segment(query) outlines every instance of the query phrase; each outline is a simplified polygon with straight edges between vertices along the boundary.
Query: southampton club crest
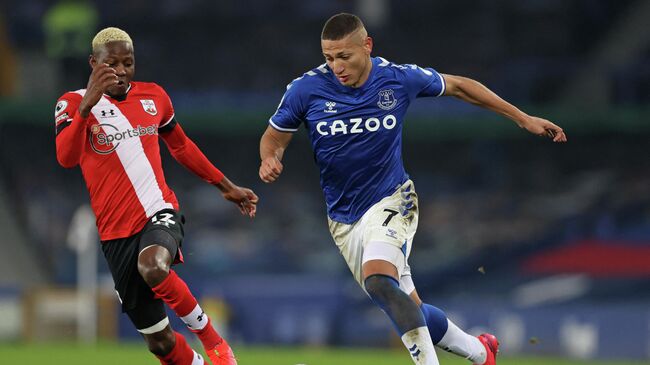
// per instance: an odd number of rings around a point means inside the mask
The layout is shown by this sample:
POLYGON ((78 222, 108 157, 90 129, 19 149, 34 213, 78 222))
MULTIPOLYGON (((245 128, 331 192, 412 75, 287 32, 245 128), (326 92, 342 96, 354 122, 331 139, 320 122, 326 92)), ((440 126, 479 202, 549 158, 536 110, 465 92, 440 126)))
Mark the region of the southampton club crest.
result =
POLYGON ((379 92, 379 99, 377 103, 377 104, 380 108, 385 110, 389 110, 395 107, 397 103, 397 101, 394 95, 394 91, 391 89, 387 89, 379 92))
POLYGON ((144 99, 146 100, 140 100, 141 103, 143 107, 144 111, 151 115, 155 115, 157 114, 157 110, 154 101, 149 99, 144 99))

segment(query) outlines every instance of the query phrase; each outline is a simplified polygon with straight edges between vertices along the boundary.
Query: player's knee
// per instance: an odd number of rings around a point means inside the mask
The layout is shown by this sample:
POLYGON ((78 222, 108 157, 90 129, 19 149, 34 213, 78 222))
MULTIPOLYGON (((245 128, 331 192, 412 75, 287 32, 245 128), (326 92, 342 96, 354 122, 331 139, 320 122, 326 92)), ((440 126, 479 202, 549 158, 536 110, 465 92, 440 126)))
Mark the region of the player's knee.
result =
POLYGON ((168 276, 169 272, 169 267, 167 263, 155 257, 143 257, 141 256, 138 260, 138 271, 145 281, 149 286, 153 287, 159 284, 168 276))
POLYGON ((394 297, 395 293, 400 291, 399 287, 399 283, 394 278, 384 275, 372 275, 365 279, 364 284, 366 291, 374 301, 384 303, 389 302, 393 296, 394 297))
POLYGON ((155 355, 160 356, 165 356, 171 352, 175 345, 175 336, 173 330, 165 330, 152 334, 144 335, 145 340, 147 344, 149 351, 155 355))
POLYGON ((399 288, 399 284, 397 280, 389 276, 378 274, 372 275, 365 279, 364 283, 366 290, 373 302, 381 308, 390 318, 401 337, 401 335, 415 328, 426 326, 425 317, 413 300, 399 288))

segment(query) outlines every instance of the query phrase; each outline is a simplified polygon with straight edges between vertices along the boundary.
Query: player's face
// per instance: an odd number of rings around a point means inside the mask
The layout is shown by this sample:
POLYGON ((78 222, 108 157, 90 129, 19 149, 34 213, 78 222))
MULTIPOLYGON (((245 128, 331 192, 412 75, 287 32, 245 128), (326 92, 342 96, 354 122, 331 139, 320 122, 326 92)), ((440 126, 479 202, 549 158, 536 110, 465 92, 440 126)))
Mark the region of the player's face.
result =
POLYGON ((132 44, 122 41, 115 42, 110 42, 103 46, 101 50, 95 54, 91 56, 90 62, 92 67, 100 63, 104 63, 115 69, 118 77, 118 84, 112 86, 107 89, 107 94, 111 96, 122 96, 126 94, 128 90, 130 81, 132 80, 135 70, 135 63, 132 44))
POLYGON ((372 66, 370 58, 370 54, 372 49, 372 39, 366 35, 365 31, 361 32, 359 31, 349 35, 342 39, 338 40, 321 40, 322 51, 328 65, 335 74, 339 82, 343 85, 353 87, 359 87, 363 85, 368 78, 372 66))

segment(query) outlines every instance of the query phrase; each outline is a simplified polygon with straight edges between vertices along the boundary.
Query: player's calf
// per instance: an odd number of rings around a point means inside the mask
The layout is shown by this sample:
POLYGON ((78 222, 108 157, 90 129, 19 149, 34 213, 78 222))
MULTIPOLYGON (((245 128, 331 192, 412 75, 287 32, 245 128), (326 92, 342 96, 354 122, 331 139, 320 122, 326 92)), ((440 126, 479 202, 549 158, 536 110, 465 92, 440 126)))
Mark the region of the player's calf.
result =
POLYGON ((186 284, 173 270, 170 270, 168 276, 158 285, 152 288, 152 291, 170 307, 186 325, 190 330, 198 336, 204 348, 215 365, 235 365, 236 363, 232 351, 228 345, 213 327, 208 316, 202 309, 186 284))
POLYGON ((156 355, 163 365, 175 365, 179 364, 196 365, 208 365, 201 355, 195 352, 188 344, 183 336, 177 332, 171 332, 175 339, 173 347, 166 355, 156 355))
POLYGON ((413 300, 399 288, 399 284, 396 279, 389 276, 378 274, 369 276, 365 279, 364 284, 366 291, 375 304, 376 304, 387 314, 393 323, 410 355, 415 364, 420 365, 439 365, 438 360, 426 324, 423 314, 413 300))
POLYGON ((174 347, 176 343, 176 338, 174 333, 169 325, 161 331, 155 333, 147 334, 143 334, 144 339, 150 352, 157 356, 164 356, 170 353, 174 347))
POLYGON ((479 338, 472 336, 463 331, 450 320, 446 316, 444 312, 438 308, 429 304, 422 303, 421 308, 426 320, 427 324, 433 343, 438 347, 443 349, 448 352, 458 355, 476 364, 484 364, 493 365, 493 362, 486 362, 490 354, 487 352, 486 347, 479 338))
POLYGON ((375 304, 377 304, 391 319, 397 331, 402 334, 412 329, 424 326, 426 326, 426 322, 422 313, 414 302, 403 291, 399 289, 399 284, 396 279, 385 275, 378 274, 372 275, 365 279, 364 283, 366 291, 375 304))

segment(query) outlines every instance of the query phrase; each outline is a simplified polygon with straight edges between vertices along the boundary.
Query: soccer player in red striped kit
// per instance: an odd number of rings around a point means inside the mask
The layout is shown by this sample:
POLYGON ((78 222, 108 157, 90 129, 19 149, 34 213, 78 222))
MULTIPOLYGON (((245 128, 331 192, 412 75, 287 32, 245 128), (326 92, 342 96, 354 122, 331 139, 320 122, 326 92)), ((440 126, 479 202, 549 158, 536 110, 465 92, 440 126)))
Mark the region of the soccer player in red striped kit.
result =
POLYGON ((214 365, 235 365, 236 361, 229 345, 216 331, 185 283, 170 267, 183 261, 181 250, 184 218, 174 193, 166 184, 162 168, 159 147, 159 136, 163 139, 173 157, 182 165, 220 190, 224 198, 236 204, 242 214, 254 218, 258 198, 251 190, 234 185, 214 166, 185 134, 175 118, 172 104, 166 93, 158 84, 132 81, 135 68, 133 42, 127 33, 117 28, 106 28, 98 33, 93 40, 89 62, 92 69, 87 88, 64 94, 57 102, 55 111, 57 160, 65 168, 80 166, 90 195, 91 204, 95 214, 103 251, 114 279, 123 310, 144 338, 150 351, 159 358, 161 364, 202 365, 208 363, 190 347, 182 335, 172 330, 163 303, 167 304, 199 338, 214 365))

